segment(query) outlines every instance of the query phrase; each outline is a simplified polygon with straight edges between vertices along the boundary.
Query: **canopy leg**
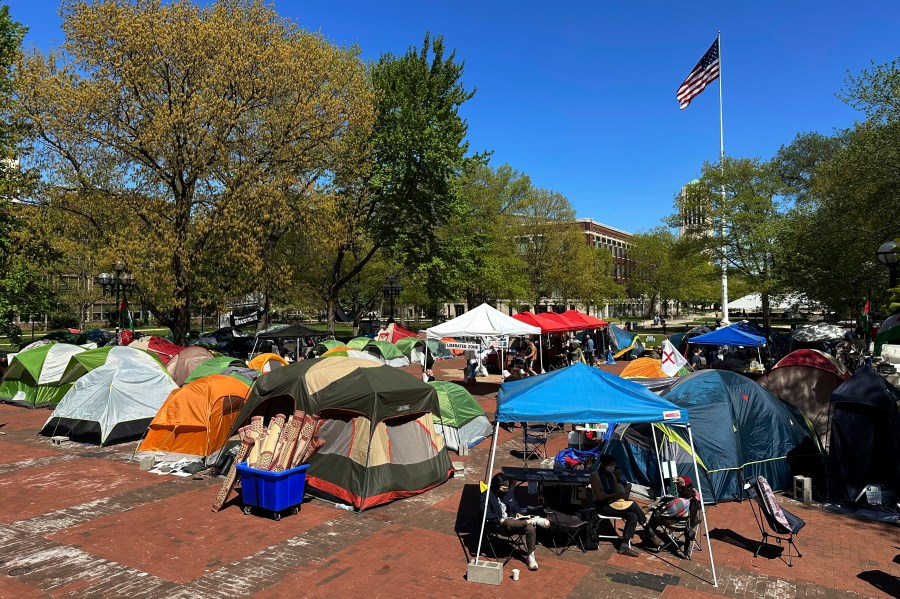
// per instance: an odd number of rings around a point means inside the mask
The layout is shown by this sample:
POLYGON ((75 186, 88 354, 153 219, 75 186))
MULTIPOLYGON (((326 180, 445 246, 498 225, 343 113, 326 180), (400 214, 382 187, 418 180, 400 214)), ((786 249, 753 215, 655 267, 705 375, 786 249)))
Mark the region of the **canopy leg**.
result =
POLYGON ((689 423, 686 426, 688 433, 692 457, 694 464, 695 479, 698 481, 697 489, 700 495, 700 503, 705 535, 706 537, 711 566, 714 587, 718 587, 717 579, 707 521, 702 493, 702 489, 699 483, 700 479, 693 439, 691 427, 689 423))
MULTIPOLYGON (((495 424, 490 456, 485 476, 486 485, 490 486, 490 476, 493 471, 499 428, 499 420, 495 424)), ((478 565, 483 538, 484 531, 486 523, 486 516, 488 508, 488 501, 485 502, 482 521, 480 529, 479 538, 476 552, 475 565, 478 565)), ((486 491, 490 493, 490 487, 486 491)))

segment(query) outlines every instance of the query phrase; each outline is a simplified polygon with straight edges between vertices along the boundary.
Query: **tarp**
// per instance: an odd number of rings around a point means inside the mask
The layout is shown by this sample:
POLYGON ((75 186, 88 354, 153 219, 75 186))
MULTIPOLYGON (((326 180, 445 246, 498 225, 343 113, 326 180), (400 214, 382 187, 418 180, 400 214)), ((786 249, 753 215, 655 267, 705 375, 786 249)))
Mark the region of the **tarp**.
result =
POLYGON ((487 337, 531 335, 541 335, 541 328, 523 323, 499 311, 485 303, 456 318, 442 324, 429 328, 426 332, 428 337, 436 339, 447 337, 487 337))
POLYGON ((433 418, 437 432, 442 433, 448 449, 459 452, 461 447, 473 447, 492 434, 493 428, 484 411, 472 395, 464 388, 454 383, 443 381, 432 381, 428 383, 436 389, 440 405, 440 414, 434 414, 433 418))
POLYGON ((577 363, 571 366, 503 384, 498 392, 496 421, 501 422, 552 422, 583 423, 664 422, 679 424, 688 423, 686 412, 640 385, 617 376, 581 363, 577 363))
POLYGON ((70 388, 70 384, 60 380, 71 357, 86 351, 84 348, 64 343, 49 342, 16 354, 9 365, 0 388, 0 401, 34 408, 56 405, 70 388))
POLYGON ((262 415, 267 419, 278 413, 289 414, 298 409, 321 416, 324 420, 317 433, 325 440, 325 445, 311 460, 307 476, 307 489, 311 492, 351 503, 360 510, 421 493, 446 481, 453 470, 442 437, 434 429, 433 414, 439 412, 437 393, 433 387, 397 369, 360 359, 335 357, 300 362, 275 370, 258 380, 235 423, 235 427, 248 423, 253 415, 262 415))
POLYGON ((829 355, 819 351, 803 349, 792 352, 780 360, 768 374, 758 381, 762 386, 775 396, 799 409, 812 424, 823 447, 829 447, 830 410, 831 394, 849 375, 841 364, 829 355))
POLYGON ((171 391, 178 388, 166 369, 155 362, 149 365, 144 361, 126 358, 105 364, 80 377, 62 399, 40 432, 49 436, 64 435, 89 441, 99 440, 101 445, 142 434, 155 416, 171 391))
POLYGON ((839 340, 844 338, 847 330, 837 325, 826 323, 820 323, 813 325, 799 326, 792 334, 792 339, 799 342, 808 343, 832 340, 839 340))
POLYGON ((149 426, 149 431, 137 451, 159 451, 207 457, 223 446, 249 392, 249 387, 238 379, 220 374, 210 374, 171 392, 149 426))
POLYGON ((310 328, 300 324, 293 324, 287 326, 262 332, 256 335, 257 340, 266 339, 264 340, 293 339, 309 337, 323 337, 327 335, 327 332, 310 328))
MULTIPOLYGON (((852 504, 866 485, 879 484, 893 493, 894 501, 900 496, 900 402, 900 390, 888 382, 870 367, 862 366, 832 393, 833 412, 828 463, 829 500, 836 503, 852 504)), ((897 510, 896 506, 888 505, 889 509, 897 510)))
POLYGON ((730 326, 720 328, 711 332, 691 338, 688 342, 693 345, 737 346, 742 347, 758 347, 766 344, 765 338, 745 332, 734 326, 730 326))

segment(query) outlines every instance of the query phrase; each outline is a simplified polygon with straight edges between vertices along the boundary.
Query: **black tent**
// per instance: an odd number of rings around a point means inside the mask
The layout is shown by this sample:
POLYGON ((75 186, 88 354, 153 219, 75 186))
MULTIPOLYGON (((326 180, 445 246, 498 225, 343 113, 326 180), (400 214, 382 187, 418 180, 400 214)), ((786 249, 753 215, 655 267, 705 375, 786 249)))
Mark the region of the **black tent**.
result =
MULTIPOLYGON (((871 367, 861 367, 852 377, 835 389, 831 396, 833 411, 828 469, 829 479, 829 500, 836 503, 854 503, 868 484, 880 484, 896 498, 900 495, 900 390, 889 383, 871 367)), ((886 507, 897 509, 894 503, 885 501, 886 507)))

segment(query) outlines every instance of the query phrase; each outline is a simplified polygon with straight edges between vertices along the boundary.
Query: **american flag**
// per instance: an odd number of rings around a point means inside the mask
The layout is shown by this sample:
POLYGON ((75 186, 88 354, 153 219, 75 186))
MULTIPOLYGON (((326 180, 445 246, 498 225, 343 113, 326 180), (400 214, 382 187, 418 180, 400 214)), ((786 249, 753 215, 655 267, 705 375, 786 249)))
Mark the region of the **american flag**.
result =
POLYGON ((689 105, 693 98, 701 93, 707 85, 719 77, 720 72, 719 51, 719 42, 718 37, 677 90, 676 97, 680 104, 680 109, 684 109, 689 105))

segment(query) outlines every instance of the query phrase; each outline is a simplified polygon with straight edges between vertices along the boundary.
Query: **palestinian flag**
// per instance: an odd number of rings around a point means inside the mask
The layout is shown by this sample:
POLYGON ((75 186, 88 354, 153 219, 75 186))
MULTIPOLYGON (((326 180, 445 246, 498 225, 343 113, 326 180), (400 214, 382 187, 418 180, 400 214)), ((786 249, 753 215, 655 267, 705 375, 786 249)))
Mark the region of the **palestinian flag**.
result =
POLYGON ((871 301, 867 300, 861 313, 859 321, 863 331, 868 331, 869 327, 870 315, 870 302, 871 301))
POLYGON ((120 316, 123 328, 123 329, 127 329, 134 330, 134 324, 132 318, 131 313, 128 306, 127 299, 123 298, 120 307, 120 316))

